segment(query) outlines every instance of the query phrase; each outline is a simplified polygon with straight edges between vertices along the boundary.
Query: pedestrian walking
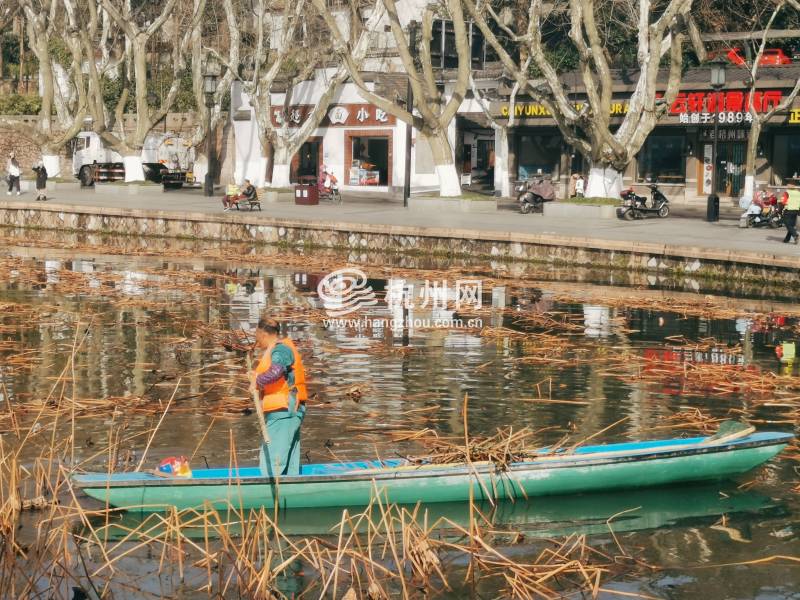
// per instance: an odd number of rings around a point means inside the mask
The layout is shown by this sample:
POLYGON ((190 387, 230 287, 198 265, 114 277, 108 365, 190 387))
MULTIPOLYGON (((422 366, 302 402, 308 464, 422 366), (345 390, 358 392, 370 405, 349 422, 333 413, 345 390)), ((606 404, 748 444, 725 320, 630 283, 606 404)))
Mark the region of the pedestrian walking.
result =
POLYGON ((46 189, 48 174, 45 167, 40 160, 33 168, 33 170, 36 174, 36 188, 37 194, 36 201, 47 201, 46 193, 46 189))
POLYGON ((6 169, 8 180, 8 188, 7 195, 12 195, 12 191, 15 190, 18 197, 20 194, 20 180, 21 170, 14 152, 10 152, 6 169))
POLYGON ((575 181, 575 196, 578 198, 583 198, 585 190, 585 181, 583 175, 579 175, 575 181))
POLYGON ((787 231, 783 243, 788 243, 791 241, 797 245, 799 236, 796 228, 798 213, 800 210, 800 189, 794 184, 789 186, 785 198, 785 204, 783 212, 783 218, 787 231))

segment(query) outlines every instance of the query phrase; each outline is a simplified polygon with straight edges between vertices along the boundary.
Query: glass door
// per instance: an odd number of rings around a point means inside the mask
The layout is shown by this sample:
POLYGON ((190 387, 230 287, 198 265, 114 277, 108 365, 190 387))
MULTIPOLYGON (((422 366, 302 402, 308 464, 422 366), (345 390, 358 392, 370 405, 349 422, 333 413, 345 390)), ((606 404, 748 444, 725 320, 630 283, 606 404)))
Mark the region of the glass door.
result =
POLYGON ((720 142, 718 145, 717 168, 717 193, 722 196, 737 197, 740 195, 744 185, 745 163, 746 144, 743 142, 720 142))

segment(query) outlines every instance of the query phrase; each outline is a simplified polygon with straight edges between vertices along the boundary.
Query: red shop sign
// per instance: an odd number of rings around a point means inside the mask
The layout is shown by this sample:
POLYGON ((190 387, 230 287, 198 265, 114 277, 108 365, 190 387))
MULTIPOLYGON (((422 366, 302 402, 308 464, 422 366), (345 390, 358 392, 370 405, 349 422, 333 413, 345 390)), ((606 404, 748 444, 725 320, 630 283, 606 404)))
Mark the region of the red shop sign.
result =
POLYGON ((779 105, 782 99, 782 90, 774 90, 756 91, 752 94, 741 90, 733 90, 722 92, 679 92, 670 108, 670 114, 677 115, 688 113, 694 113, 749 112, 751 106, 758 112, 766 112, 779 105))
MULTIPOLYGON (((329 107, 321 122, 320 127, 386 126, 394 125, 396 121, 394 116, 370 104, 337 104, 329 107)), ((294 105, 287 110, 285 116, 282 108, 274 108, 271 115, 273 125, 278 127, 287 119, 289 127, 298 127, 302 125, 315 108, 313 105, 294 105)))

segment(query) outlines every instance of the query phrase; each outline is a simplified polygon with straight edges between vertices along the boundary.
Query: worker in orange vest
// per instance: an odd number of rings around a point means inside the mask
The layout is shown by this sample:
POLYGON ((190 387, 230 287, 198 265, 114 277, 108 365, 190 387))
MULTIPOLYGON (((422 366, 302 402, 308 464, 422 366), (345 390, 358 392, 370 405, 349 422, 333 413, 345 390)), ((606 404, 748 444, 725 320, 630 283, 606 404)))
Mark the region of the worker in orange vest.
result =
POLYGON ((270 476, 300 475, 300 429, 306 410, 307 393, 303 361, 291 339, 279 337, 280 325, 275 319, 263 318, 257 324, 255 350, 262 353, 255 370, 250 373, 251 384, 258 390, 270 440, 270 445, 261 444, 260 465, 262 472, 270 476))

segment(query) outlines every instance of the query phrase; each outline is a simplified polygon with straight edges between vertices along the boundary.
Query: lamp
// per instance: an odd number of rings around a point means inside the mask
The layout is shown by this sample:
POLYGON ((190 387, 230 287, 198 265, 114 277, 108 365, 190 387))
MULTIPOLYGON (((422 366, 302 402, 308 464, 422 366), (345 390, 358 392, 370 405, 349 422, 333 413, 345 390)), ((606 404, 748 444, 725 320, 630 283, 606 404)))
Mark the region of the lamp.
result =
POLYGON ((209 100, 213 101, 213 97, 216 93, 218 84, 219 70, 219 64, 213 57, 209 57, 206 63, 203 78, 203 90, 206 97, 206 105, 209 106, 209 100))
POLYGON ((757 150, 757 156, 760 157, 764 157, 765 153, 764 147, 762 143, 758 143, 757 150))
POLYGON ((727 60, 721 56, 717 56, 714 60, 710 61, 710 67, 711 87, 716 90, 720 89, 725 86, 726 80, 726 72, 727 60))
POLYGON ((690 142, 688 142, 687 147, 687 155, 690 156, 694 156, 694 151, 693 144, 690 142))
POLYGON ((206 62, 203 78, 203 88, 207 110, 207 127, 206 131, 207 153, 207 170, 204 183, 204 192, 207 197, 213 196, 213 145, 212 140, 216 137, 213 134, 211 124, 212 109, 215 103, 220 67, 218 62, 210 55, 206 62))

